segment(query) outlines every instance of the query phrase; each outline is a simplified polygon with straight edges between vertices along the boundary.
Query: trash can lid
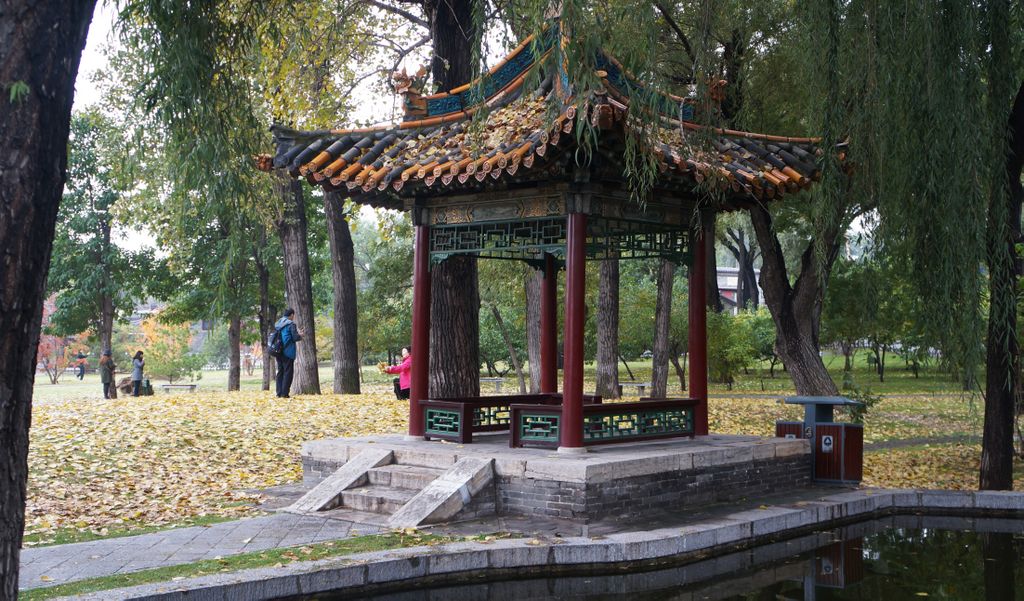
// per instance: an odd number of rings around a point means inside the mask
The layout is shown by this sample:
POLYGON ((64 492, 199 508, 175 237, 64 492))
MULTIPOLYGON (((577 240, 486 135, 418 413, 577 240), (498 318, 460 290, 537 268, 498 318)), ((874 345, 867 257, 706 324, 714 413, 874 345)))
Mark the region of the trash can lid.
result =
POLYGON ((789 397, 783 397, 784 402, 788 404, 809 405, 831 405, 835 406, 852 405, 863 405, 862 402, 840 396, 791 396, 789 397))

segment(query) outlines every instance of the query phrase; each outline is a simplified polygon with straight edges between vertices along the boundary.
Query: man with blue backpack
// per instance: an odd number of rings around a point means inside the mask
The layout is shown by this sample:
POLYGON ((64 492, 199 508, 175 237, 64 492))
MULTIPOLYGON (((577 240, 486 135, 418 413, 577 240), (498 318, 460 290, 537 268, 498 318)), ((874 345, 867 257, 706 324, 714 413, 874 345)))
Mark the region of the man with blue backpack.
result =
POLYGON ((293 308, 286 308, 282 318, 277 321, 268 343, 268 354, 276 358, 277 362, 276 389, 276 396, 280 398, 289 398, 290 390, 293 379, 296 354, 296 342, 302 340, 292 319, 295 312, 293 308))

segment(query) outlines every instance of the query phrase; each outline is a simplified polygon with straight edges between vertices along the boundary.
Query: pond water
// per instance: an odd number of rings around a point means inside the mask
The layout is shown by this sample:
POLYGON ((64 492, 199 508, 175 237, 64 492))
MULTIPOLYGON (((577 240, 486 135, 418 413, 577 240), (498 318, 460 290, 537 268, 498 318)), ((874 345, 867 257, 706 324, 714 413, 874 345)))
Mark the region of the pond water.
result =
POLYGON ((869 600, 944 599, 1003 601, 1024 598, 1024 520, 897 516, 821 532, 679 566, 629 571, 602 568, 599 573, 541 577, 430 588, 420 587, 410 591, 389 590, 365 596, 319 594, 315 600, 360 599, 377 601, 548 600, 563 599, 597 601, 624 600, 648 601, 663 600, 869 600))

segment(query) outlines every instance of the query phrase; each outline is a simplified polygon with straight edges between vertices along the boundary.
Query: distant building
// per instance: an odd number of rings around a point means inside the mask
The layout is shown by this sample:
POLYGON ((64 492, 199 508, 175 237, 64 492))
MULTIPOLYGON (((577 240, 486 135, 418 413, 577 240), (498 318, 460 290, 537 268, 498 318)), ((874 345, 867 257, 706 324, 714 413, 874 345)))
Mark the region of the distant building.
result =
MULTIPOLYGON (((737 314, 740 308, 737 304, 739 285, 739 269, 736 267, 723 267, 719 266, 717 270, 717 279, 720 296, 724 309, 734 315, 737 314)), ((760 288, 759 281, 759 276, 760 270, 755 268, 755 278, 758 282, 758 298, 763 300, 763 294, 760 288)))

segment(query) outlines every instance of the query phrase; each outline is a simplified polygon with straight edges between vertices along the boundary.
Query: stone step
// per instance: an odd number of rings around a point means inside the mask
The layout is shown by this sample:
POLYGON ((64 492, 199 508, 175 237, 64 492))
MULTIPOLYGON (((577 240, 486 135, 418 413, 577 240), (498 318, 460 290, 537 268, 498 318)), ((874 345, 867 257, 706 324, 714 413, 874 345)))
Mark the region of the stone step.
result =
POLYGON ((367 474, 369 484, 418 490, 422 489, 444 473, 443 469, 393 464, 370 469, 367 474))
POLYGON ((369 485, 342 491, 342 506, 359 511, 370 512, 382 514, 392 514, 408 503, 418 492, 418 490, 376 485, 369 485))
POLYGON ((385 514, 360 511, 351 508, 341 507, 319 513, 320 516, 331 519, 335 519, 349 521, 355 524, 353 528, 360 533, 365 534, 373 532, 373 529, 362 528, 359 526, 365 526, 388 527, 389 514, 385 514))

